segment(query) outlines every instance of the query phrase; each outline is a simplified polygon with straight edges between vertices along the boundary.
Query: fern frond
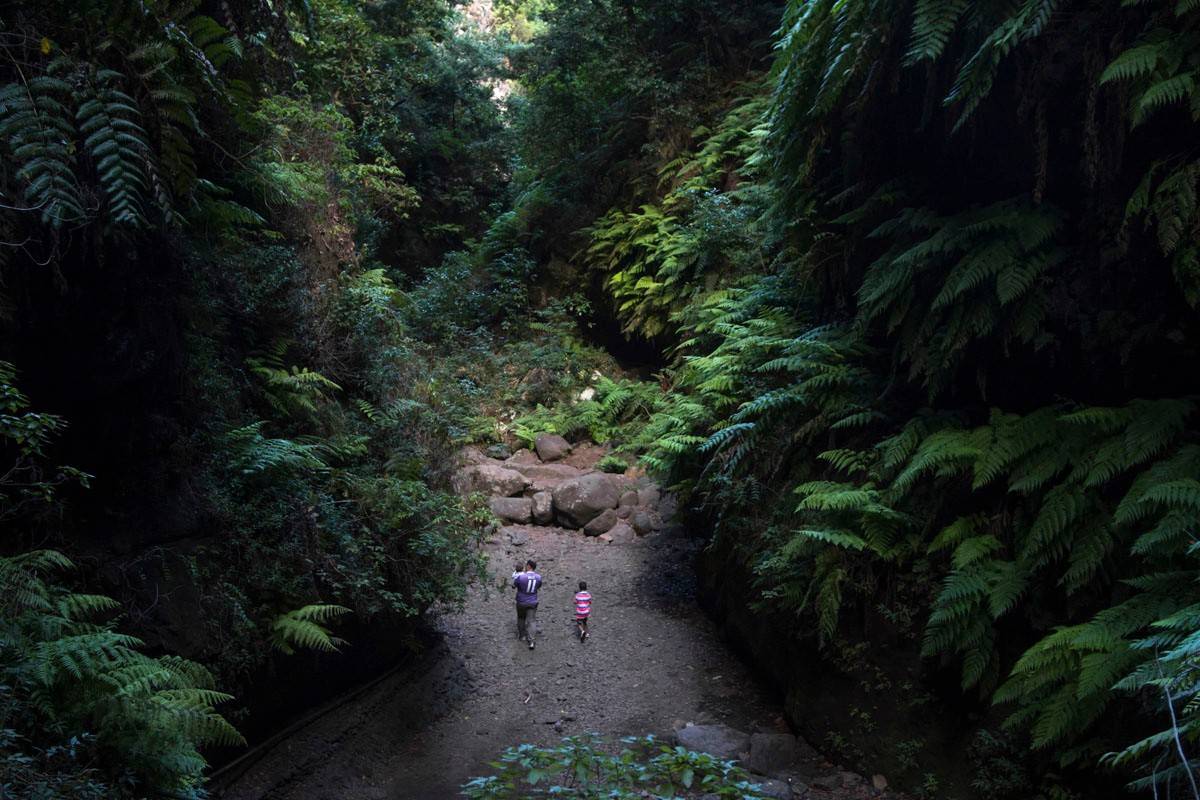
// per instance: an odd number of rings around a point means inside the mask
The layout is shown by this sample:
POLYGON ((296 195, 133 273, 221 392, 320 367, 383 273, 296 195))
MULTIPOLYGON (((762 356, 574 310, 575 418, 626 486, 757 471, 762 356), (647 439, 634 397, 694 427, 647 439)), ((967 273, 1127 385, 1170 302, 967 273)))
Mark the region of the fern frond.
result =
POLYGON ((278 616, 273 622, 271 628, 271 639, 272 645, 287 655, 294 654, 296 648, 312 649, 326 652, 335 652, 343 641, 332 636, 330 632, 322 623, 327 623, 345 614, 350 613, 350 609, 338 605, 320 604, 311 604, 278 616))

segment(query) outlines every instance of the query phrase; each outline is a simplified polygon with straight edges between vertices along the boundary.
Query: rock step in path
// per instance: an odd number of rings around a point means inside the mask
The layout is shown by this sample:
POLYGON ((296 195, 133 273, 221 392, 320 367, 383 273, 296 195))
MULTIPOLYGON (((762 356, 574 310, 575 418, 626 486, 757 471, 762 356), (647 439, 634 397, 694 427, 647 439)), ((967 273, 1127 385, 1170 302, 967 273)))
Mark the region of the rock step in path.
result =
POLYGON ((486 542, 490 578, 470 588, 462 608, 434 606, 429 617, 442 635, 442 644, 418 666, 393 675, 279 742, 219 792, 224 800, 454 800, 467 778, 490 773, 489 765, 503 749, 522 743, 551 746, 570 734, 595 733, 614 741, 622 736, 647 734, 738 761, 756 773, 769 797, 803 800, 859 800, 896 797, 882 783, 838 769, 789 732, 776 702, 724 645, 715 627, 696 605, 693 560, 703 541, 686 535, 673 520, 673 498, 640 474, 609 475, 594 468, 606 450, 542 437, 533 449, 516 452, 468 450, 453 480, 459 492, 486 492, 503 523, 486 542), (533 652, 517 639, 510 566, 533 556, 545 579, 538 616, 538 646, 533 652), (582 644, 575 638, 571 599, 581 578, 594 596, 590 638, 582 644))

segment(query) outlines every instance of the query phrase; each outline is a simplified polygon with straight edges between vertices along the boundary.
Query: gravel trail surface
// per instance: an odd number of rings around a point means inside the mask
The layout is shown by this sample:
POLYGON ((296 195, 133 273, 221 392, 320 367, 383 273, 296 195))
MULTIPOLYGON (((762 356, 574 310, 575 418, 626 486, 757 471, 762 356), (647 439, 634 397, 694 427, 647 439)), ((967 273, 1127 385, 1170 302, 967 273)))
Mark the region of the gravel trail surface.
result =
POLYGON ((627 543, 606 544, 575 531, 529 525, 527 543, 516 547, 501 533, 489 545, 490 581, 472 589, 463 611, 436 610, 433 615, 444 641, 419 669, 398 673, 280 742, 218 795, 226 800, 333 800, 337 799, 436 800, 459 797, 458 788, 472 776, 488 774, 488 763, 509 746, 525 742, 547 745, 569 735, 591 732, 613 737, 653 733, 667 737, 676 721, 722 722, 743 730, 782 727, 778 708, 719 639, 712 624, 695 605, 691 560, 699 543, 667 530, 627 543), (535 558, 545 583, 541 593, 536 650, 517 640, 513 592, 506 584, 514 561, 535 558), (579 579, 587 580, 594 599, 590 638, 582 644, 575 639, 571 601, 579 579))

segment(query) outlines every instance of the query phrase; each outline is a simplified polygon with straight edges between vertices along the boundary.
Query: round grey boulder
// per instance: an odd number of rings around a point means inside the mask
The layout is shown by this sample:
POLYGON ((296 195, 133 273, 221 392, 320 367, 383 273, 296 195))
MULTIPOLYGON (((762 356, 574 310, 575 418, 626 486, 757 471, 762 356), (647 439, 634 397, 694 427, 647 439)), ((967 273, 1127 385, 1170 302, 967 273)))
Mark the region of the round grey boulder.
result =
POLYGON ((606 535, 615 543, 620 544, 628 544, 636 541, 637 536, 634 530, 625 522, 619 521, 609 529, 606 535))
POLYGON ((792 800, 793 796, 793 787, 784 781, 771 779, 773 780, 756 781, 758 789, 756 793, 764 797, 776 800, 792 800))
POLYGON ((607 476, 601 473, 589 473, 576 478, 565 480, 553 489, 553 501, 557 517, 568 527, 582 528, 606 510, 617 508, 620 494, 607 476))
POLYGON ((552 462, 562 459, 571 452, 571 446, 561 435, 546 433, 539 433, 535 439, 535 449, 539 458, 544 462, 552 462))
POLYGON ((452 485, 456 493, 463 495, 475 492, 481 492, 492 496, 507 497, 521 494, 530 484, 530 480, 518 472, 496 464, 483 463, 466 466, 456 472, 452 480, 452 485))
POLYGON ((528 524, 532 518, 532 502, 531 498, 515 497, 491 497, 489 501, 489 506, 493 514, 502 520, 522 524, 528 524))
POLYGON ((632 526, 639 535, 646 535, 656 528, 655 521, 651 514, 645 511, 636 511, 630 519, 632 526))

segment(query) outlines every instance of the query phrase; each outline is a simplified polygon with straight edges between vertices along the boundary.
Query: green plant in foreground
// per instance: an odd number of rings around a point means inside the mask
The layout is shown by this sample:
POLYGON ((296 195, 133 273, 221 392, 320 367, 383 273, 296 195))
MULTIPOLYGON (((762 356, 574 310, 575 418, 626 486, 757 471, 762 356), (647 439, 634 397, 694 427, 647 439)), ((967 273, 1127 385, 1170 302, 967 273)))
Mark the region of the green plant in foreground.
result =
MULTIPOLYGON (((94 764, 118 777, 140 795, 147 791, 196 796, 207 764, 198 749, 205 744, 232 745, 245 743, 240 735, 215 709, 231 697, 215 690, 211 674, 199 664, 174 656, 151 657, 142 652, 142 641, 117 631, 111 622, 94 621, 119 607, 110 597, 72 592, 56 580, 55 574, 74 567, 68 558, 50 549, 0 559, 0 714, 1 737, 28 753, 29 764, 52 761, 64 748, 82 750, 74 764, 94 764)), ((5 796, 47 797, 20 769, 5 777, 5 796)), ((79 766, 70 774, 54 778, 61 787, 87 778, 88 767, 79 766)), ((2 768, 11 770, 11 757, 2 768)))
POLYGON ((609 752, 602 740, 593 734, 565 738, 558 746, 540 747, 526 744, 507 749, 493 765, 498 770, 495 775, 475 778, 463 786, 463 796, 471 800, 514 800, 538 797, 557 797, 596 800, 603 798, 688 798, 704 796, 733 800, 761 800, 748 775, 733 762, 661 743, 652 736, 622 738, 623 749, 616 753, 609 752))

